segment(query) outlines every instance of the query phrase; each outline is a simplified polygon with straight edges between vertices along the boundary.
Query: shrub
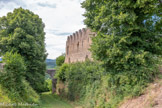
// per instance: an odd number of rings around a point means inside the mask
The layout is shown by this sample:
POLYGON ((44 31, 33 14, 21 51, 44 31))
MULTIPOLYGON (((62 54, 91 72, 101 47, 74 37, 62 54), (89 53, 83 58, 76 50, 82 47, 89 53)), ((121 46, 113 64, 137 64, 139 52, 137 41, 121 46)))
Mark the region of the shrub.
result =
POLYGON ((69 67, 69 65, 68 64, 64 64, 61 66, 56 68, 56 72, 55 77, 59 80, 63 82, 66 80, 65 75, 65 73, 69 67))
POLYGON ((8 96, 4 91, 1 86, 0 84, 0 103, 10 103, 11 101, 8 96))
POLYGON ((48 89, 48 91, 51 91, 52 93, 52 80, 50 79, 46 79, 45 82, 47 85, 46 85, 48 89))
POLYGON ((68 90, 67 94, 67 98, 73 101, 76 100, 77 100, 85 96, 85 93, 86 89, 85 89, 87 85, 90 85, 97 80, 100 80, 101 76, 101 71, 102 73, 101 68, 97 63, 89 61, 84 62, 86 63, 79 63, 78 61, 78 63, 67 65, 69 64, 64 64, 58 69, 56 74, 58 79, 59 80, 65 83, 65 85, 67 85, 68 90))
POLYGON ((153 81, 154 76, 159 72, 157 71, 156 70, 156 66, 154 67, 146 68, 143 66, 134 67, 137 69, 127 70, 125 70, 122 72, 113 73, 113 71, 110 67, 110 70, 106 70, 108 69, 103 67, 105 66, 103 63, 99 62, 85 61, 87 62, 79 63, 81 62, 70 64, 64 64, 59 68, 57 70, 57 76, 58 80, 64 82, 65 88, 63 88, 62 93, 63 97, 65 97, 72 101, 82 101, 85 107, 94 107, 105 108, 103 107, 110 108, 116 108, 121 101, 126 97, 138 96, 142 94, 144 89, 147 85, 149 82, 153 81))
POLYGON ((13 102, 38 102, 39 98, 38 94, 31 88, 27 81, 25 81, 25 77, 24 77, 26 70, 26 66, 25 68, 24 62, 22 58, 19 54, 10 52, 8 52, 4 55, 3 60, 3 61, 5 64, 3 71, 0 74, 0 83, 2 87, 2 88, 11 100, 13 102))

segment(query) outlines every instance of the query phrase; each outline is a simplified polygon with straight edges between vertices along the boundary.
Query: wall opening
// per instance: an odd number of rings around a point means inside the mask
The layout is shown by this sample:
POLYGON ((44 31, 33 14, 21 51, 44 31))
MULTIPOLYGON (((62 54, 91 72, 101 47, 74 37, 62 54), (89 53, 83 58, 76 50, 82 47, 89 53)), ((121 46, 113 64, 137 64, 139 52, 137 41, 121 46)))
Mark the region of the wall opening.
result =
POLYGON ((90 59, 88 57, 88 55, 86 55, 85 60, 86 60, 90 59))
POLYGON ((71 62, 70 57, 68 61, 70 64, 71 62))
POLYGON ((77 44, 77 53, 79 50, 79 41, 77 44))
POLYGON ((67 56, 69 53, 69 46, 67 46, 67 56))

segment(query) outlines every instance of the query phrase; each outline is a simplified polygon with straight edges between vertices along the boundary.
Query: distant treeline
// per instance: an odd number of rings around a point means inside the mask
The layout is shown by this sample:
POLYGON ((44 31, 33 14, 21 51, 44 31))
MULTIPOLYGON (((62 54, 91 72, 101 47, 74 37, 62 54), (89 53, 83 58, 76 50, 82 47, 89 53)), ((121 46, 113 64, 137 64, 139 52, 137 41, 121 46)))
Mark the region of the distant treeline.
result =
POLYGON ((56 60, 54 59, 48 59, 46 60, 47 68, 48 69, 50 69, 55 67, 56 65, 56 60))

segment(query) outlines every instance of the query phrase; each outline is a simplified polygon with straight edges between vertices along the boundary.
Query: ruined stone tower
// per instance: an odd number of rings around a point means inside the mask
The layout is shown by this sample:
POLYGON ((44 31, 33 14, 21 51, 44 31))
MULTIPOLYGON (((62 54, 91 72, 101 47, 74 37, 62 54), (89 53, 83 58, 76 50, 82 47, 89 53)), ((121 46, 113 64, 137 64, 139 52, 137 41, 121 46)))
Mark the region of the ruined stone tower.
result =
POLYGON ((91 52, 89 50, 90 46, 92 42, 91 37, 96 35, 94 34, 96 33, 92 33, 90 29, 84 28, 83 29, 78 31, 75 33, 73 33, 73 35, 68 36, 66 44, 66 54, 65 63, 70 63, 79 62, 86 61, 84 60, 88 59, 92 60, 91 56, 91 52))

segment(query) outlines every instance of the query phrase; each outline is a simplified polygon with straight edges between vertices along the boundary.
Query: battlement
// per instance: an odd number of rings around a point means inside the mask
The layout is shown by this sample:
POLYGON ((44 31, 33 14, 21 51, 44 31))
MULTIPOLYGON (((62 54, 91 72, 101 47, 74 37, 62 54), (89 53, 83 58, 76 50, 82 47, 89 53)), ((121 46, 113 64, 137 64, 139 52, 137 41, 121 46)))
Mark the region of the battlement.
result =
POLYGON ((71 35, 69 36, 68 37, 67 42, 68 44, 77 42, 78 41, 87 39, 89 36, 86 35, 91 35, 87 33, 90 33, 90 29, 88 29, 82 28, 84 29, 79 29, 81 30, 77 31, 71 35))
POLYGON ((90 29, 86 28, 82 28, 84 29, 79 29, 81 30, 77 31, 71 35, 67 37, 66 48, 66 54, 65 63, 68 63, 80 61, 85 61, 85 59, 92 59, 91 56, 91 52, 89 50, 91 42, 92 44, 91 37, 96 35, 94 34, 96 33, 92 33, 90 29))

